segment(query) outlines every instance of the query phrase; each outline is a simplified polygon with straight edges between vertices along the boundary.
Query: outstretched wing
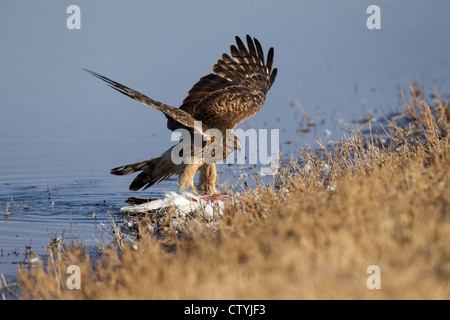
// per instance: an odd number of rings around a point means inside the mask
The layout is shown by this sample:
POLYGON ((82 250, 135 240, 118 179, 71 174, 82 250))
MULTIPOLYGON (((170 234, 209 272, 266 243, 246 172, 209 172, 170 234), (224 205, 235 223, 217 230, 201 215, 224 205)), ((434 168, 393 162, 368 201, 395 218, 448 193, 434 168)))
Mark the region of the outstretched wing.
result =
POLYGON ((204 127, 195 127, 195 123, 196 119, 190 114, 182 109, 167 105, 163 103, 154 100, 128 87, 90 70, 84 69, 87 72, 97 78, 107 83, 110 87, 136 101, 144 104, 151 107, 164 113, 169 120, 176 124, 174 130, 180 128, 185 128, 192 132, 196 131, 202 134, 208 128, 204 127))
MULTIPOLYGON (((269 49, 266 62, 261 45, 257 39, 253 39, 247 34, 247 48, 239 37, 236 37, 237 46, 231 45, 231 57, 224 53, 213 67, 214 74, 210 74, 201 78, 191 89, 179 109, 191 114, 195 119, 200 120, 209 128, 215 128, 224 132, 227 129, 232 129, 241 122, 257 113, 263 105, 267 93, 275 80, 277 72, 276 68, 272 70, 274 52, 273 47, 269 49)), ((169 118, 168 124, 169 130, 174 124, 169 118)))

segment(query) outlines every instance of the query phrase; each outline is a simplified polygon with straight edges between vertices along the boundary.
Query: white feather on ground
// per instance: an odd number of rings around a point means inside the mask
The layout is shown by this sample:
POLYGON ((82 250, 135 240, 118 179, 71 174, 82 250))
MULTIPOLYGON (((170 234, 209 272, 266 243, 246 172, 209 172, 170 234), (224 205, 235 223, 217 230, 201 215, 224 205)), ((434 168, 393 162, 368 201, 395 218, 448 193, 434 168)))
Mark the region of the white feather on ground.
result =
POLYGON ((184 192, 180 194, 172 191, 167 191, 164 198, 151 201, 138 205, 127 206, 120 209, 121 213, 144 213, 161 210, 167 207, 174 206, 179 214, 183 216, 188 213, 198 210, 202 210, 206 214, 208 218, 213 218, 215 214, 222 215, 225 207, 225 201, 227 201, 227 195, 220 195, 211 200, 210 198, 198 196, 188 192, 184 192))

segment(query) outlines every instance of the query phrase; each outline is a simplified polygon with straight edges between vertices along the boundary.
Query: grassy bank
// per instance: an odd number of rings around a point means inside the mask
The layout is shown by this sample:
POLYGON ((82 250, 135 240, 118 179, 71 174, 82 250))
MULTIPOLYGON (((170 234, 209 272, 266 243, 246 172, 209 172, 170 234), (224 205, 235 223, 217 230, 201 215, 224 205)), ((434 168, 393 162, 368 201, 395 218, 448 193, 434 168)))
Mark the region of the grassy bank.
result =
POLYGON ((156 223, 149 217, 139 219, 136 237, 133 242, 125 241, 126 235, 116 226, 111 243, 101 244, 95 255, 80 244, 54 244, 49 247, 46 263, 20 269, 17 276, 19 297, 27 299, 317 299, 450 299, 450 182, 449 105, 436 97, 428 103, 417 86, 405 100, 404 114, 400 117, 406 125, 399 126, 394 120, 385 129, 387 135, 382 139, 374 135, 362 135, 358 129, 351 132, 350 136, 319 152, 303 149, 280 169, 273 185, 261 185, 255 190, 249 190, 236 201, 228 203, 222 217, 217 215, 211 222, 200 213, 187 217, 174 217, 175 210, 164 213, 156 223), (68 265, 79 265, 81 277, 81 290, 69 290, 66 285, 68 265), (368 290, 366 283, 370 275, 366 271, 371 264, 380 267, 381 289, 368 290))

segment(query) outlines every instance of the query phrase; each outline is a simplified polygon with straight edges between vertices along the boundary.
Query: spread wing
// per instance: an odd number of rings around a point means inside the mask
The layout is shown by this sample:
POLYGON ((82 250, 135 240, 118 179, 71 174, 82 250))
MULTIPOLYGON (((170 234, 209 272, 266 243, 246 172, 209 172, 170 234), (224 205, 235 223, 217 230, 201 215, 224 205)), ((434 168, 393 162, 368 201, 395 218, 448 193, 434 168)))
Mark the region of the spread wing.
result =
POLYGON ((163 103, 154 100, 137 91, 117 82, 110 79, 95 72, 89 70, 83 69, 87 72, 97 78, 107 83, 110 87, 136 101, 144 104, 151 107, 164 113, 169 120, 176 124, 176 129, 180 128, 184 128, 192 132, 196 131, 203 135, 203 132, 208 128, 195 126, 195 120, 192 115, 182 109, 167 105, 163 103))
MULTIPOLYGON (((266 62, 261 45, 257 39, 253 39, 247 34, 247 48, 239 37, 236 37, 237 46, 231 45, 231 57, 224 53, 213 67, 214 74, 210 74, 203 77, 192 87, 179 109, 191 114, 196 120, 200 120, 206 127, 220 129, 223 133, 227 129, 234 129, 236 125, 257 113, 263 105, 267 93, 275 80, 277 72, 276 68, 272 70, 274 52, 273 47, 269 49, 266 62)), ((177 124, 169 118, 168 128, 172 130, 177 124)))

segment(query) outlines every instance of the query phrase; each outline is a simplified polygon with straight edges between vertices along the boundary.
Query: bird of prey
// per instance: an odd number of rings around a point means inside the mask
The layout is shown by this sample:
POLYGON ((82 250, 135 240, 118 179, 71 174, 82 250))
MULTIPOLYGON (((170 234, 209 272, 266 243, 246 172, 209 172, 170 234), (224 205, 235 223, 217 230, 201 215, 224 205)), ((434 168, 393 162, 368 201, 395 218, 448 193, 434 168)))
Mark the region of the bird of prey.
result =
MULTIPOLYGON (((256 114, 263 105, 267 93, 274 82, 277 74, 277 69, 272 69, 274 50, 270 48, 265 61, 262 46, 258 40, 246 35, 247 48, 239 37, 235 37, 237 46, 231 45, 231 57, 224 53, 213 67, 214 72, 203 77, 191 88, 179 109, 154 100, 130 88, 92 71, 85 70, 90 74, 106 82, 109 86, 132 99, 163 112, 168 119, 167 126, 169 130, 185 129, 194 136, 199 134, 202 138, 201 152, 223 153, 223 160, 236 149, 240 149, 240 142, 237 136, 225 134, 231 131, 240 123, 256 114), (210 149, 215 139, 207 135, 208 129, 218 129, 223 135, 223 139, 215 141, 222 149, 210 149), (196 125, 196 121, 201 121, 201 126, 196 125)), ((200 156, 200 161, 188 161, 177 164, 172 159, 172 155, 175 145, 158 157, 112 169, 111 173, 115 175, 125 175, 136 172, 142 171, 131 184, 129 189, 136 191, 142 188, 146 189, 156 183, 166 179, 175 174, 179 176, 179 192, 190 187, 197 194, 193 181, 196 173, 200 169, 199 190, 208 195, 215 193, 216 179, 216 168, 215 163, 206 163, 200 156)), ((193 151, 185 156, 192 159, 196 156, 193 151)))

